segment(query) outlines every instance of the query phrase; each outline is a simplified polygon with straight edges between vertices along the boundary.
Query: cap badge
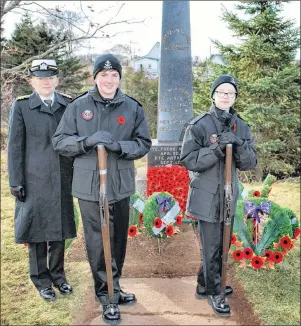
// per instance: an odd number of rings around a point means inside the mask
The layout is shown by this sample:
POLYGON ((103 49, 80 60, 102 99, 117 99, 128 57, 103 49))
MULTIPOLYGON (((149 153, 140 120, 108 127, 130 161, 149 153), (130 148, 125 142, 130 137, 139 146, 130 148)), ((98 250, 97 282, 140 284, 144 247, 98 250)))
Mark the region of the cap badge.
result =
POLYGON ((84 110, 86 111, 82 112, 82 118, 86 120, 91 120, 93 117, 93 112, 89 110, 84 110))
POLYGON ((105 62, 104 69, 109 69, 107 70, 112 69, 112 65, 110 61, 108 60, 105 62))
POLYGON ((232 83, 236 85, 236 82, 234 78, 232 76, 231 80, 231 84, 232 83))
POLYGON ((47 64, 44 62, 40 64, 40 70, 47 70, 47 64))
POLYGON ((212 144, 216 143, 218 138, 217 135, 218 134, 212 134, 209 138, 209 139, 212 144))

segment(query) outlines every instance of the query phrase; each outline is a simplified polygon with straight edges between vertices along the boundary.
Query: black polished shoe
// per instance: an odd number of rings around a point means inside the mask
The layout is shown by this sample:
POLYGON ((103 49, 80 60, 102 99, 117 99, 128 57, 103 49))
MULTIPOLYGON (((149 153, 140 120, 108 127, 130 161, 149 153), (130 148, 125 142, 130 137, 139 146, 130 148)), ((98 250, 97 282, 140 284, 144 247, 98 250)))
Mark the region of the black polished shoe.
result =
POLYGON ((62 283, 59 285, 55 285, 55 286, 59 291, 62 295, 70 295, 72 292, 73 291, 71 285, 67 283, 62 283))
MULTIPOLYGON (((206 299, 207 297, 206 291, 205 287, 204 287, 199 284, 197 284, 196 290, 195 297, 200 300, 201 299, 206 299)), ((233 288, 230 286, 226 286, 226 288, 225 293, 226 297, 231 297, 233 294, 233 288)))
POLYGON ((210 306, 212 306, 213 309, 216 314, 222 317, 227 317, 231 316, 230 306, 229 304, 222 295, 208 295, 207 299, 210 306))
POLYGON ((39 291, 41 297, 46 301, 52 301, 56 300, 56 295, 54 291, 51 287, 50 287, 43 289, 39 291))
POLYGON ((103 305, 103 310, 102 317, 105 323, 110 324, 119 324, 121 319, 120 311, 118 305, 116 304, 110 304, 108 305, 103 305))
POLYGON ((120 290, 120 295, 118 304, 120 305, 125 304, 132 304, 136 302, 136 298, 134 294, 130 293, 127 293, 122 290, 120 290))

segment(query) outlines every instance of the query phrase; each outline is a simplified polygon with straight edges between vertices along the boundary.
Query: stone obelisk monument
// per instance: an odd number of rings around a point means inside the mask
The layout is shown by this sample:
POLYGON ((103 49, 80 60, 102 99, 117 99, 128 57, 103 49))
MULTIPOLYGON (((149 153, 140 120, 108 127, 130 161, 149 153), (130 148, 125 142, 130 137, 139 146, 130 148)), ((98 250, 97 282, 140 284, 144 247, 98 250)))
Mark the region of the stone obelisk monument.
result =
POLYGON ((162 24, 161 49, 160 66, 158 106, 157 139, 153 140, 152 148, 147 157, 148 166, 163 166, 167 164, 178 164, 181 146, 182 143, 180 137, 184 126, 193 116, 192 79, 191 37, 190 30, 190 8, 189 1, 163 1, 162 24))

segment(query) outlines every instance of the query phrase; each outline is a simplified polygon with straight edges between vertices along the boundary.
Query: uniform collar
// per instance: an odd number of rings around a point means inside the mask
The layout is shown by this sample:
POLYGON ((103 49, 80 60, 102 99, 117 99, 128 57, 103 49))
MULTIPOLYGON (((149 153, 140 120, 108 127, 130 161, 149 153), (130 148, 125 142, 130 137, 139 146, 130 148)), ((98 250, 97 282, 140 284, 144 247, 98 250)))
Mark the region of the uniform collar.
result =
POLYGON ((226 125, 230 127, 230 128, 234 126, 237 117, 237 113, 231 106, 229 112, 225 111, 221 112, 219 112, 223 110, 218 109, 213 103, 212 106, 210 108, 210 113, 216 117, 219 121, 226 125))
MULTIPOLYGON (((44 102, 42 100, 38 93, 35 92, 31 94, 29 98, 29 105, 30 109, 34 109, 41 106, 46 106, 44 102)), ((53 96, 53 100, 52 105, 55 105, 56 102, 65 106, 67 106, 68 102, 60 93, 56 92, 54 92, 53 96)))
POLYGON ((46 98, 40 95, 39 95, 44 104, 48 105, 45 103, 45 100, 51 100, 51 107, 54 103, 55 99, 55 94, 54 91, 50 98, 46 98))
POLYGON ((45 105, 41 98, 40 97, 38 93, 35 92, 31 94, 29 98, 29 105, 30 109, 34 109, 42 105, 45 105))
POLYGON ((59 93, 57 92, 55 92, 55 101, 56 101, 61 104, 65 106, 67 106, 69 102, 59 93))
MULTIPOLYGON (((92 96, 94 100, 100 102, 104 104, 108 104, 106 102, 101 96, 96 85, 91 89, 89 90, 89 94, 92 96)), ((117 104, 124 102, 125 98, 125 96, 118 87, 115 97, 112 99, 111 103, 114 104, 114 103, 117 104)))

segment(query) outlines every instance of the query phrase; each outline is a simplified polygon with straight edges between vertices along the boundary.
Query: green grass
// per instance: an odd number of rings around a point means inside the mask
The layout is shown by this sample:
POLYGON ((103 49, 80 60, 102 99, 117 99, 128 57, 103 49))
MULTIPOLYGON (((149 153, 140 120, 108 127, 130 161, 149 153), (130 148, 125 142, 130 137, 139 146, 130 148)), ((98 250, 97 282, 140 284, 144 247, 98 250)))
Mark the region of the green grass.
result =
MULTIPOLYGON (((47 303, 41 299, 38 292, 30 280, 28 270, 28 249, 23 244, 14 244, 14 230, 13 226, 14 200, 9 192, 5 161, 6 155, 2 152, 1 181, 1 206, 2 210, 1 219, 1 325, 70 325, 75 312, 80 310, 83 305, 84 296, 87 288, 92 282, 90 269, 87 262, 65 262, 65 268, 68 281, 72 284, 74 293, 70 296, 62 296, 57 292, 57 300, 53 302, 47 303)), ((68 249, 65 254, 68 255, 68 249)))
MULTIPOLYGON (((295 244, 295 248, 286 256, 284 265, 278 267, 274 270, 262 270, 256 271, 252 269, 241 270, 235 263, 236 278, 242 282, 246 295, 253 305, 254 310, 262 321, 262 325, 300 325, 300 238, 295 244)), ((296 181, 284 182, 280 181, 273 185, 269 199, 284 207, 291 208, 300 219, 300 186, 296 181)))

